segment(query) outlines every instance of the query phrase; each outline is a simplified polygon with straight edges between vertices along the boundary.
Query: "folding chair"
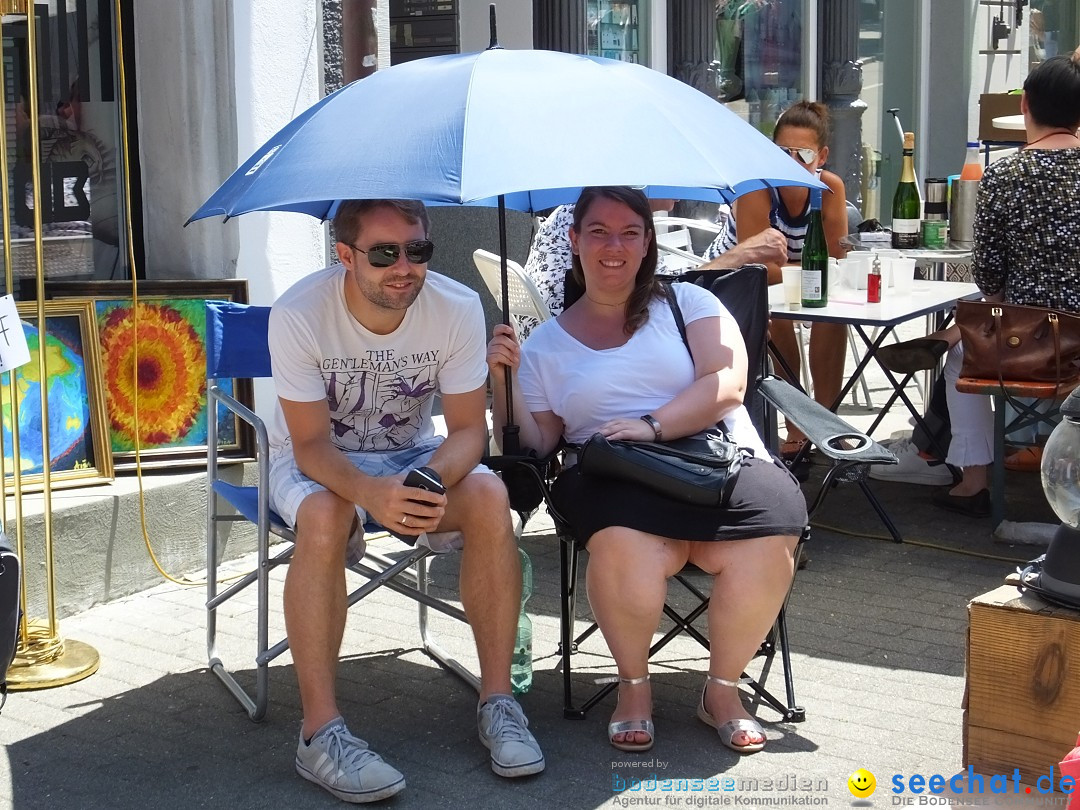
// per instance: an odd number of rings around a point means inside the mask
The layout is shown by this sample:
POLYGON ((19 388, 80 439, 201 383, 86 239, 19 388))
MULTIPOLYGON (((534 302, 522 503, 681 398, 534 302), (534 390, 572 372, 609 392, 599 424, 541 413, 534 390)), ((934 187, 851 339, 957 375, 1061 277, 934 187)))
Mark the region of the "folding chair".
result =
MULTIPOLYGON (((293 532, 268 505, 269 444, 266 426, 258 416, 229 393, 225 384, 230 379, 269 377, 271 369, 267 337, 269 308, 219 301, 206 302, 207 338, 208 485, 207 492, 207 646, 209 667, 255 722, 264 718, 268 706, 269 664, 289 647, 287 638, 269 645, 269 589, 271 573, 289 562, 295 540, 293 532), (217 649, 218 610, 229 600, 253 584, 257 587, 255 678, 254 693, 248 691, 222 661, 217 649), (218 459, 219 410, 246 423, 256 434, 258 486, 238 486, 220 477, 218 459), (218 592, 219 558, 224 548, 223 529, 237 521, 250 521, 257 526, 257 568, 218 592), (283 542, 271 550, 270 535, 276 535, 283 542)), ((417 602, 419 629, 423 649, 428 655, 478 690, 479 678, 434 641, 429 628, 429 607, 465 623, 463 610, 428 593, 427 559, 433 552, 427 546, 402 544, 404 553, 398 560, 368 549, 362 559, 350 562, 346 567, 368 580, 347 595, 349 608, 380 587, 386 587, 417 602)), ((370 525, 365 529, 385 535, 381 527, 370 525)))
MULTIPOLYGON (((540 291, 518 263, 507 259, 508 283, 507 289, 511 316, 518 316, 532 318, 541 322, 551 318, 552 314, 540 291)), ((497 302, 501 302, 502 298, 500 255, 478 248, 473 254, 474 263, 488 289, 497 302)))
MULTIPOLYGON (((761 435, 775 447, 775 408, 794 421, 834 463, 810 509, 818 508, 834 482, 864 479, 872 463, 897 463, 891 453, 792 386, 774 376, 763 380, 759 376, 765 367, 768 312, 766 269, 758 264, 733 271, 693 271, 681 277, 683 283, 696 283, 713 291, 723 301, 741 327, 746 341, 749 361, 748 385, 745 403, 761 435)), ((583 642, 598 629, 596 623, 575 635, 577 588, 580 554, 571 528, 552 504, 546 484, 540 483, 561 542, 561 627, 560 650, 564 692, 564 716, 581 717, 618 685, 607 682, 580 701, 575 698, 571 665, 583 642)), ((758 698, 777 710, 786 721, 802 721, 806 711, 796 703, 784 607, 780 610, 773 628, 758 650, 762 668, 757 678, 744 674, 741 680, 758 698), (785 697, 781 700, 765 686, 777 652, 783 669, 785 697)), ((708 650, 709 640, 694 624, 708 609, 709 593, 691 580, 706 574, 692 565, 674 576, 697 602, 690 612, 680 612, 669 598, 663 612, 673 625, 650 647, 650 659, 680 634, 686 632, 708 650)), ((490 464, 533 466, 537 462, 517 456, 489 460, 490 464)), ((805 529, 795 553, 797 561, 804 543, 809 537, 809 528, 805 529)), ((574 292, 567 289, 567 302, 573 301, 574 292)))
POLYGON ((723 231, 723 226, 707 220, 686 218, 656 214, 654 220, 657 236, 657 246, 660 251, 669 255, 666 260, 667 267, 671 267, 681 261, 687 270, 698 267, 704 260, 694 251, 692 231, 702 231, 709 235, 710 240, 723 231))

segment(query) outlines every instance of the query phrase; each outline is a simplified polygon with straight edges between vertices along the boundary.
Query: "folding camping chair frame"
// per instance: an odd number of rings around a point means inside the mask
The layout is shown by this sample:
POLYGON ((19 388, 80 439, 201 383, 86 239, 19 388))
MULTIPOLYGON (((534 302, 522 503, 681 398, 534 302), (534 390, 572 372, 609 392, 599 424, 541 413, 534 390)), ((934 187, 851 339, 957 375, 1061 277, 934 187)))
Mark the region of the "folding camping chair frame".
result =
MULTIPOLYGON (((208 666, 255 722, 264 719, 269 701, 269 664, 288 648, 288 639, 269 645, 269 601, 271 572, 290 561, 295 538, 292 531, 268 505, 269 442, 265 423, 250 409, 226 391, 218 381, 238 377, 266 377, 270 372, 268 349, 264 346, 249 347, 240 367, 222 344, 233 340, 230 316, 245 317, 259 324, 265 323, 270 308, 212 301, 207 303, 208 363, 207 405, 208 417, 207 562, 206 622, 208 666), (249 692, 223 662, 217 646, 218 611, 227 601, 253 584, 257 587, 255 674, 254 690, 249 692), (217 413, 220 405, 248 425, 255 432, 259 486, 238 486, 219 478, 217 413), (257 567, 219 592, 218 575, 221 546, 218 529, 243 520, 257 525, 257 567), (287 545, 281 550, 271 550, 270 535, 279 536, 287 545)), ((437 643, 430 632, 428 608, 466 623, 464 611, 429 594, 428 557, 434 552, 418 544, 397 560, 371 550, 348 569, 368 580, 346 596, 349 608, 383 585, 417 602, 418 623, 423 651, 478 691, 480 678, 437 643)), ((246 338, 257 339, 258 327, 247 331, 246 338)), ((386 534, 378 526, 365 527, 369 532, 386 534)), ((266 332, 262 326, 262 339, 265 344, 266 332)))

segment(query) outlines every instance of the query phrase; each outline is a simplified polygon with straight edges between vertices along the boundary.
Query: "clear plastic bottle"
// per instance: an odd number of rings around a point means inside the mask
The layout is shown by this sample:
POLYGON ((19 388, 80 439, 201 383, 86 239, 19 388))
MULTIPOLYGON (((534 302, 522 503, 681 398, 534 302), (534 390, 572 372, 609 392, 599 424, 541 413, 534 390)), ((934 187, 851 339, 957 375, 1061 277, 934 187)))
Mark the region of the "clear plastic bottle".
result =
POLYGON ((964 165, 960 177, 961 180, 981 180, 983 173, 983 168, 982 161, 979 154, 979 141, 969 141, 967 144, 967 151, 964 165))
POLYGON ((522 588, 521 607, 511 665, 511 681, 513 693, 519 695, 528 692, 532 683, 532 622, 526 612, 526 603, 532 593, 532 567, 530 558, 523 549, 519 549, 522 574, 522 588))

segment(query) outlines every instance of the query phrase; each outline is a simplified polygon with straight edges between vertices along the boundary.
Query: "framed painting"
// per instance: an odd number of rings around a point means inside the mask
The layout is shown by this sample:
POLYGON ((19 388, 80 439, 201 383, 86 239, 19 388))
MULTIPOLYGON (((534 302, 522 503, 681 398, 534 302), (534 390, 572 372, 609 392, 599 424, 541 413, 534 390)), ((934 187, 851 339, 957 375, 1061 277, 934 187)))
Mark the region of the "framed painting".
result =
MULTIPOLYGON (((75 296, 91 300, 100 345, 108 436, 114 468, 118 471, 134 470, 137 444, 142 468, 205 464, 207 444, 206 354, 205 300, 247 301, 247 280, 189 280, 185 281, 139 281, 138 286, 138 311, 133 310, 130 281, 45 281, 47 296, 75 296)), ((222 408, 219 414, 219 455, 223 462, 254 459, 254 438, 249 427, 222 408)), ((251 380, 223 381, 222 386, 250 408, 253 403, 251 380)))
POLYGON ((20 486, 25 492, 44 489, 44 458, 48 455, 51 488, 58 488, 110 481, 113 477, 112 455, 108 443, 99 349, 95 316, 91 303, 84 301, 45 301, 45 340, 40 339, 36 302, 19 303, 17 307, 30 352, 30 362, 0 377, 0 410, 2 417, 4 478, 5 489, 14 490, 16 461, 20 472, 20 486), (40 357, 44 353, 45 361, 47 421, 43 423, 40 357), (16 437, 19 451, 14 453, 16 437))

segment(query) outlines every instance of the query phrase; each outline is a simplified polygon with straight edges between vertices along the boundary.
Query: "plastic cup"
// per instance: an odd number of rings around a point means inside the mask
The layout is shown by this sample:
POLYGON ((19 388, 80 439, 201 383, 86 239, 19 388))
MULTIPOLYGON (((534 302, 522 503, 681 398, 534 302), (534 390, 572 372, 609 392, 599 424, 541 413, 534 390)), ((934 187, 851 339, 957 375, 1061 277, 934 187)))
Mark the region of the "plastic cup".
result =
POLYGON ((834 259, 831 255, 828 258, 828 292, 831 293, 843 283, 843 271, 841 268, 843 259, 834 259))
POLYGON ((892 277, 892 262, 894 258, 900 258, 897 256, 891 256, 876 252, 875 257, 880 264, 881 284, 882 291, 893 286, 892 277))
POLYGON ((855 290, 865 290, 867 286, 867 277, 871 269, 873 254, 866 251, 850 252, 846 258, 843 272, 847 281, 847 286, 855 290))
POLYGON ((890 273, 892 285, 896 295, 910 295, 913 289, 914 275, 916 262, 915 258, 891 258, 890 263, 890 273))
POLYGON ((784 294, 784 300, 787 305, 789 310, 797 310, 801 308, 802 292, 801 283, 802 269, 800 265, 782 266, 782 275, 784 294))

